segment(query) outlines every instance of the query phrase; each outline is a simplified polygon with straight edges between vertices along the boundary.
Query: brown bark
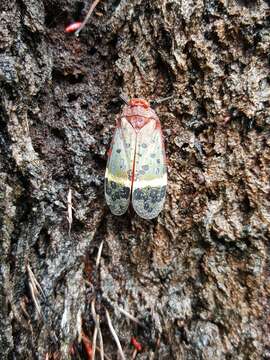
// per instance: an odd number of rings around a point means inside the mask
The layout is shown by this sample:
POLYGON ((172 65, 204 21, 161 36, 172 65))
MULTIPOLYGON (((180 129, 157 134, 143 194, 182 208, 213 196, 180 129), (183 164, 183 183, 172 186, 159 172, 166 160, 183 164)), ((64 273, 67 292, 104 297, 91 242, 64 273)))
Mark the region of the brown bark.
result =
POLYGON ((134 347, 129 343, 133 336, 143 345, 143 351, 136 356, 141 359, 269 359, 269 223, 269 164, 270 156, 269 127, 270 123, 269 110, 270 83, 269 76, 269 1, 229 0, 113 0, 102 0, 79 38, 64 33, 64 28, 73 20, 82 20, 90 4, 68 0, 2 0, 0 6, 0 80, 1 84, 0 137, 0 261, 0 359, 27 359, 86 358, 86 348, 77 338, 82 329, 84 342, 93 335, 94 325, 90 304, 94 297, 101 322, 105 352, 112 359, 117 359, 117 349, 106 320, 105 309, 109 312, 127 359, 131 358, 134 347), (121 110, 120 93, 131 97, 138 96, 151 100, 173 95, 172 99, 159 105, 156 110, 163 126, 168 158, 169 178, 168 193, 164 211, 156 220, 146 221, 137 217, 132 209, 121 218, 111 215, 104 201, 103 184, 107 149, 111 138, 115 117, 121 110), (67 196, 72 189, 73 219, 70 234, 67 217, 67 196), (119 306, 137 318, 144 326, 131 322, 119 311, 119 306), (103 240, 104 244, 99 270, 95 265, 98 249, 103 240), (34 275, 45 295, 36 293, 34 275))

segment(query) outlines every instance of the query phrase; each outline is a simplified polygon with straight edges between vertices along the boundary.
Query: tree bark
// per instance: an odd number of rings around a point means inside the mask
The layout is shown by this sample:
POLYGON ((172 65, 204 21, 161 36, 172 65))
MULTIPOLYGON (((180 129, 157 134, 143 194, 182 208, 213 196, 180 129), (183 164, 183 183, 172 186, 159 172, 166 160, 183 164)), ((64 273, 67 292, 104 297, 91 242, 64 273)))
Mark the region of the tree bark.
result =
POLYGON ((71 21, 83 20, 90 5, 87 1, 57 0, 2 0, 0 6, 0 216, 1 222, 0 262, 0 359, 90 359, 85 338, 92 340, 95 326, 90 304, 95 300, 95 310, 99 316, 106 356, 117 359, 117 348, 108 326, 107 309, 127 360, 131 358, 135 347, 130 343, 133 336, 142 346, 142 352, 138 353, 137 359, 270 359, 269 244, 270 207, 269 168, 270 156, 269 1, 233 0, 104 0, 100 2, 86 27, 78 37, 63 31, 71 21), (157 219, 148 221, 139 218, 131 208, 123 217, 112 216, 105 203, 103 189, 106 155, 117 115, 121 110, 120 94, 152 100, 173 96, 155 108, 163 126, 167 154, 169 181, 165 209, 157 219), (140 324, 128 319, 121 309, 136 317, 140 324), (103 246, 99 267, 95 263, 102 242, 103 246), (72 221, 67 211, 72 210, 72 221), (70 193, 73 208, 68 200, 70 193))

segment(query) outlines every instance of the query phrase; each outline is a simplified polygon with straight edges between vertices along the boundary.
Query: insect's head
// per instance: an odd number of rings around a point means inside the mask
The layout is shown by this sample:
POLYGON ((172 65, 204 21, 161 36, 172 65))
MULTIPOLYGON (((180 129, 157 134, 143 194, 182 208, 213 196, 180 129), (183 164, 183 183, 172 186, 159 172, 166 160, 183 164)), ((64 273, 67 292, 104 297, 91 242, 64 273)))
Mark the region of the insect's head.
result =
POLYGON ((150 106, 148 102, 146 100, 138 98, 134 98, 129 101, 129 106, 133 107, 138 106, 145 107, 143 108, 148 109, 150 106))

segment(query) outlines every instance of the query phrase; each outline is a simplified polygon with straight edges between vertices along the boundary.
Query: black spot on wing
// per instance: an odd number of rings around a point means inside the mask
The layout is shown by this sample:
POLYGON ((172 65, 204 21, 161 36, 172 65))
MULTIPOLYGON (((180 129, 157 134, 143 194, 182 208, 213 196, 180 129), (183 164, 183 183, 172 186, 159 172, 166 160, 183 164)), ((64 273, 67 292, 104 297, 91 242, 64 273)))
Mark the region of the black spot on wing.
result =
POLYGON ((134 190, 133 196, 135 199, 136 200, 140 200, 144 197, 143 196, 141 189, 138 188, 134 190))
POLYGON ((117 185, 116 182, 112 181, 108 182, 108 184, 112 189, 116 189, 117 185))
POLYGON ((159 202, 159 193, 157 189, 156 188, 152 188, 150 192, 150 198, 153 203, 157 202, 158 200, 159 202))
POLYGON ((165 198, 166 192, 166 186, 162 186, 160 189, 159 194, 159 199, 158 197, 159 201, 160 201, 165 198))
POLYGON ((106 201, 112 213, 116 215, 121 215, 125 213, 129 205, 130 192, 130 188, 114 181, 109 181, 106 177, 105 182, 105 195, 106 201))
POLYGON ((166 186, 158 187, 152 187, 148 186, 140 189, 138 188, 135 189, 132 196, 132 201, 134 209, 139 216, 146 219, 151 219, 158 216, 163 207, 164 202, 166 194, 166 186))
POLYGON ((120 195, 118 191, 116 191, 112 193, 111 196, 112 201, 114 201, 115 203, 115 201, 120 199, 120 195))
POLYGON ((130 188, 126 187, 122 187, 119 191, 120 193, 120 197, 124 199, 128 199, 130 192, 130 188))

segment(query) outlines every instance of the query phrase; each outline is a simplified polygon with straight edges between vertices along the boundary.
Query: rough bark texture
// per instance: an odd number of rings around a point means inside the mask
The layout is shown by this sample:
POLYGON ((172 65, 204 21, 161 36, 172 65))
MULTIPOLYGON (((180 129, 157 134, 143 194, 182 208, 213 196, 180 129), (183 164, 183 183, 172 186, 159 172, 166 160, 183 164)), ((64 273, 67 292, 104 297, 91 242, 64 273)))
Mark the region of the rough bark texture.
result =
POLYGON ((91 340, 95 328, 90 307, 91 300, 96 297, 96 309, 100 316, 106 354, 112 359, 117 359, 117 349, 108 328, 105 313, 107 307, 128 360, 134 350, 129 340, 134 336, 144 346, 137 359, 270 359, 269 317, 270 313, 269 294, 270 158, 269 1, 257 0, 103 0, 79 38, 64 33, 64 28, 73 20, 83 19, 89 6, 88 1, 58 0, 2 0, 0 6, 0 69, 1 95, 0 126, 0 238, 0 347, 1 359, 26 359, 87 358, 86 350, 77 338, 82 329, 91 340), (121 111, 120 93, 151 99, 174 96, 156 109, 163 126, 168 157, 169 183, 165 211, 154 221, 145 221, 137 217, 132 210, 120 218, 111 215, 104 201, 103 184, 107 150, 114 126, 115 115, 121 111), (70 188, 73 195, 73 221, 70 237, 67 217, 67 195, 70 188), (143 322, 144 326, 139 326, 119 312, 119 306, 143 322), (33 296, 33 281, 30 268, 45 294, 33 296), (104 244, 99 272, 95 265, 98 248, 103 240, 104 244))

